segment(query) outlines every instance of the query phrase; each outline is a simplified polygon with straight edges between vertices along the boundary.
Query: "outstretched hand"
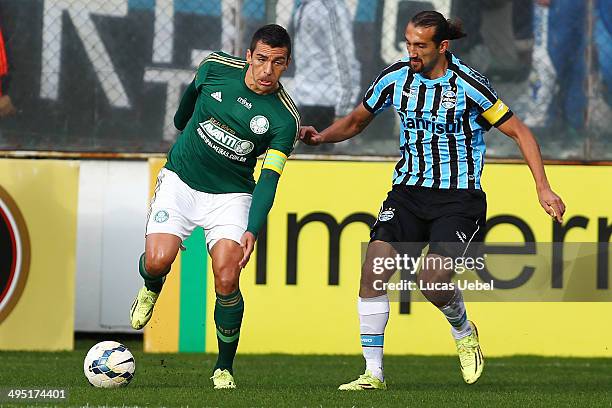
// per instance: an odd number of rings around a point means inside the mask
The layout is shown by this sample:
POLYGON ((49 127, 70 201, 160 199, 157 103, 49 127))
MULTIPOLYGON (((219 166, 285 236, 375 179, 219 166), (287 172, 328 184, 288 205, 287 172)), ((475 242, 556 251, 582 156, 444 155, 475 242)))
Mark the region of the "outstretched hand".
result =
POLYGON ((538 195, 539 201, 543 209, 555 220, 560 223, 563 221, 563 216, 565 212, 566 208, 564 203, 562 199, 555 193, 549 187, 541 191, 538 191, 538 195))
POLYGON ((301 126, 300 128, 299 137, 301 141, 307 145, 316 146, 323 142, 322 137, 318 131, 314 127, 310 126, 301 126))
POLYGON ((253 251, 256 239, 256 238, 250 231, 246 231, 241 238, 241 245, 244 254, 242 259, 239 262, 239 266, 242 270, 247 264, 253 251))

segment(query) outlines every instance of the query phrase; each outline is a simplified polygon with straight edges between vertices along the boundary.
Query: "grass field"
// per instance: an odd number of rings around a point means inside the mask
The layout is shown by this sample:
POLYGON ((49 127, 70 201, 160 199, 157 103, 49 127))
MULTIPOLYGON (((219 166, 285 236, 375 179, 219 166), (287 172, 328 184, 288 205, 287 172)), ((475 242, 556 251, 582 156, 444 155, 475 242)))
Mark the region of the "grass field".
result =
MULTIPOLYGON (((466 386, 461 378, 456 357, 390 356, 385 359, 388 390, 384 392, 340 392, 335 389, 339 384, 358 375, 363 369, 362 356, 300 356, 278 355, 238 356, 235 368, 238 390, 213 391, 209 378, 215 356, 198 354, 143 354, 140 341, 124 341, 134 353, 137 367, 135 378, 127 388, 110 390, 91 388, 83 376, 82 365, 87 349, 98 340, 80 339, 75 352, 0 352, 0 388, 15 387, 68 388, 69 399, 66 403, 44 402, 27 403, 38 406, 70 406, 229 407, 420 407, 425 406, 440 407, 448 405, 476 407, 517 406, 521 407, 596 406, 612 406, 612 359, 596 359, 520 357, 486 359, 485 374, 476 385, 466 386)), ((6 402, 0 402, 0 407, 13 406, 6 402)))

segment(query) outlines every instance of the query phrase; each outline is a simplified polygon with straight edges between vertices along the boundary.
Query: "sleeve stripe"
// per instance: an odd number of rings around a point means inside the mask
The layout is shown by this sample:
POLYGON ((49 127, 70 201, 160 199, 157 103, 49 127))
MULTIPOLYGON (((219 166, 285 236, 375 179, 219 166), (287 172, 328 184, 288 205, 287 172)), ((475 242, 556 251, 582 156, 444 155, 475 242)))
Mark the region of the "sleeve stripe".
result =
POLYGON ((460 69, 451 69, 456 72, 458 76, 476 90, 484 97, 489 100, 492 104, 496 102, 497 98, 485 85, 476 80, 460 69))
POLYGON ((269 149, 264 160, 263 164, 262 169, 268 169, 276 172, 280 175, 282 174, 287 158, 287 157, 283 152, 273 149, 269 149))
POLYGON ((299 117, 299 112, 297 107, 292 99, 287 92, 283 89, 281 89, 281 91, 285 97, 290 106, 292 106, 295 112, 299 117))
POLYGON ((391 82, 384 88, 380 92, 377 99, 372 100, 372 97, 366 101, 368 105, 370 105, 373 111, 376 112, 385 104, 389 97, 392 101, 394 97, 395 82, 391 82))
POLYGON ((492 106, 481 114, 491 125, 495 125, 509 110, 508 106, 503 103, 499 98, 492 106))
POLYGON ((296 106, 291 99, 284 89, 279 92, 279 96, 282 96, 284 102, 287 107, 292 113, 295 118, 296 116, 299 122, 300 117, 299 116, 299 112, 296 106))
POLYGON ((212 56, 207 57, 204 62, 206 62, 211 61, 230 66, 238 68, 244 68, 245 64, 246 63, 235 62, 237 61, 232 61, 227 59, 223 59, 215 55, 216 56, 210 55, 212 56))
POLYGON ((298 111, 291 105, 293 104, 289 97, 283 89, 277 95, 281 101, 294 118, 296 126, 296 132, 294 140, 294 144, 297 140, 299 135, 300 121, 300 117, 298 111))

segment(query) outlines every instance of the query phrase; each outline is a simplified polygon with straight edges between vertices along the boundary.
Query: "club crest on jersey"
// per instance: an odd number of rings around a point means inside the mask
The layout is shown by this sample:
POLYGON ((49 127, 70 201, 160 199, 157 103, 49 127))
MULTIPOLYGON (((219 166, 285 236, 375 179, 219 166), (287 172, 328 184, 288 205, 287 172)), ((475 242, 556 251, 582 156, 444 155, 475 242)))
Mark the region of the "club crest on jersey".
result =
POLYGON ((451 90, 447 90, 442 94, 441 105, 446 109, 450 109, 456 106, 457 98, 456 93, 451 90))
POLYGON ((265 116, 261 115, 256 115, 251 119, 250 124, 250 128, 253 132, 254 133, 259 135, 263 134, 267 132, 269 128, 269 122, 267 118, 265 116))
POLYGON ((392 219, 394 217, 394 213, 395 209, 393 208, 383 208, 381 212, 379 213, 378 220, 382 222, 388 221, 392 219))

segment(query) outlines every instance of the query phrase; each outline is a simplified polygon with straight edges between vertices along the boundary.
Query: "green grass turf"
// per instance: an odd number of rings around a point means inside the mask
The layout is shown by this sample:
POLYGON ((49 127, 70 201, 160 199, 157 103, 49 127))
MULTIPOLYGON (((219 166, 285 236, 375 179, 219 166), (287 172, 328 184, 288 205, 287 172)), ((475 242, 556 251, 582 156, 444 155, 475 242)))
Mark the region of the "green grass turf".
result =
MULTIPOLYGON (((470 386, 464 384, 461 378, 456 357, 388 356, 385 360, 388 390, 384 392, 340 392, 335 389, 341 383, 355 378, 363 369, 362 356, 339 356, 239 355, 235 365, 236 379, 239 389, 214 391, 208 378, 216 357, 202 354, 143 354, 141 341, 125 341, 135 355, 137 369, 134 380, 128 387, 120 389, 97 389, 89 386, 83 375, 82 365, 87 349, 100 339, 80 339, 75 352, 0 352, 0 387, 30 387, 65 388, 69 390, 69 402, 28 403, 39 406, 101 406, 232 407, 414 407, 429 406, 476 407, 517 406, 524 407, 549 406, 612 406, 612 359, 551 358, 531 357, 489 358, 483 376, 477 384, 470 386)), ((0 407, 13 406, 9 403, 0 402, 0 407)))

